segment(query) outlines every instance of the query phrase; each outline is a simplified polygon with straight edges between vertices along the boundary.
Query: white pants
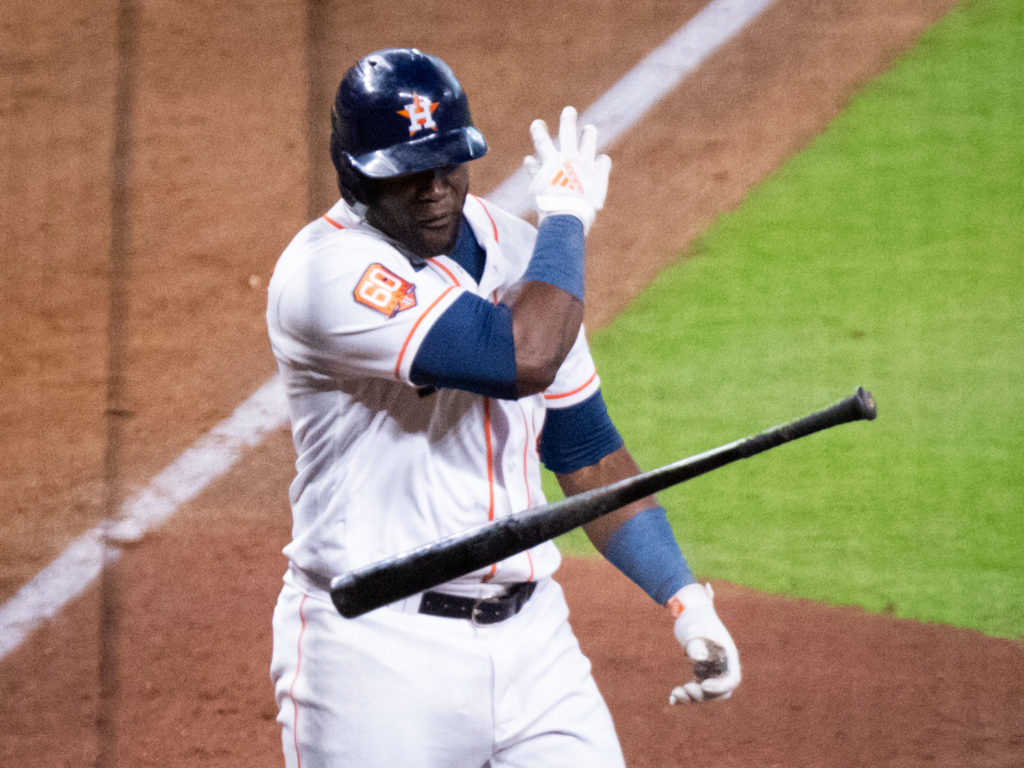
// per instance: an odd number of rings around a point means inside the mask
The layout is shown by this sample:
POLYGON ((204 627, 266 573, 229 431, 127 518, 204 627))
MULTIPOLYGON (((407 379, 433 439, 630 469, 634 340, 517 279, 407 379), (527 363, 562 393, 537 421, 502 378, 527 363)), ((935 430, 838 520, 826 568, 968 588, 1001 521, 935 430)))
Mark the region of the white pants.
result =
POLYGON ((590 662, 582 653, 568 623, 568 610, 560 586, 551 579, 543 580, 520 614, 494 625, 476 626, 468 620, 427 616, 394 607, 381 608, 354 620, 340 617, 326 592, 299 585, 289 572, 275 609, 273 623, 274 646, 271 673, 275 688, 285 761, 288 768, 491 768, 622 768, 624 761, 609 712, 592 678, 590 662))

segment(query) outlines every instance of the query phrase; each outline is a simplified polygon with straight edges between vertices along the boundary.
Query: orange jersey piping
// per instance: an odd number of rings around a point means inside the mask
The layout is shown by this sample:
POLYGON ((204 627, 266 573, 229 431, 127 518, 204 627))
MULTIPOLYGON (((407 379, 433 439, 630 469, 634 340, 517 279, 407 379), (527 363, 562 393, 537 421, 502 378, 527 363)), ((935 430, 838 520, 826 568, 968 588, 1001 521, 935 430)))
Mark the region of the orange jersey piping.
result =
POLYGON ((433 266, 446 274, 449 278, 456 286, 461 285, 456 275, 443 264, 435 258, 431 258, 426 260, 433 266))
POLYGON ((482 200, 474 195, 470 194, 469 196, 481 206, 491 223, 492 227, 493 235, 495 242, 498 242, 498 229, 494 219, 487 207, 482 200))
POLYGON ((301 669, 302 661, 302 643, 307 625, 304 609, 307 598, 304 594, 299 604, 299 612, 301 625, 297 643, 297 657, 295 675, 289 689, 289 697, 291 700, 293 708, 293 739, 296 756, 297 766, 301 768, 302 762, 297 731, 298 723, 298 706, 294 693, 301 669))
MULTIPOLYGON (((486 397, 483 402, 484 420, 484 430, 489 498, 488 511, 488 521, 493 521, 495 512, 494 463, 494 452, 491 434, 491 399, 486 397)), ((489 573, 483 578, 484 582, 490 581, 495 575, 497 570, 497 563, 491 565, 489 573)))
POLYGON ((544 394, 545 400, 556 400, 574 395, 585 389, 593 382, 597 375, 596 368, 595 370, 585 383, 573 390, 564 393, 552 394, 544 394))

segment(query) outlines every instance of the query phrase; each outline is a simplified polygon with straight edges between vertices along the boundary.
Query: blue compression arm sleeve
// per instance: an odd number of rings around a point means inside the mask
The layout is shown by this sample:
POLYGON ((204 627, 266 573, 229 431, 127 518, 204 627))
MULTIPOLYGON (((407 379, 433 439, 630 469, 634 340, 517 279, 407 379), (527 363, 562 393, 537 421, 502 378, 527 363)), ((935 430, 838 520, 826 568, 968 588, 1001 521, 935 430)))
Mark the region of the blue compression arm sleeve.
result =
POLYGON ((612 535, 603 553, 606 559, 646 592, 658 603, 664 605, 680 588, 696 581, 676 541, 664 508, 657 506, 646 509, 625 522, 612 535))
POLYGON ((410 375, 412 382, 420 386, 446 387, 465 390, 486 396, 507 399, 516 399, 516 365, 511 310, 503 304, 495 305, 470 293, 464 293, 441 316, 427 334, 413 362, 410 375))
POLYGON ((568 474, 595 463, 622 446, 623 442, 608 413, 600 390, 581 403, 565 408, 547 410, 539 446, 540 459, 546 467, 557 474, 568 474))
POLYGON ((583 302, 584 292, 584 230, 582 222, 573 215, 553 215, 544 219, 540 224, 531 260, 522 280, 546 282, 567 291, 583 302))
MULTIPOLYGON (((516 364, 511 309, 501 304, 496 306, 474 295, 464 293, 438 320, 428 333, 413 362, 410 379, 417 385, 454 388, 503 399, 516 399, 516 364)), ((582 222, 573 215, 548 216, 540 225, 533 253, 523 279, 550 283, 574 295, 582 301, 584 292, 584 232, 582 222)))

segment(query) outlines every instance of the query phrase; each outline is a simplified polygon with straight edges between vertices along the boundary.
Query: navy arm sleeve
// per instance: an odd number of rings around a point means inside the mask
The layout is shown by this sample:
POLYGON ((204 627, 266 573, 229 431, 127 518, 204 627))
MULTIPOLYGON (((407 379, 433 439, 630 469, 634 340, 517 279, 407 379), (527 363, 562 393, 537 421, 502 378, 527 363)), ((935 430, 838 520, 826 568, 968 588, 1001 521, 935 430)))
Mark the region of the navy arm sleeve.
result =
POLYGON ((585 401, 566 408, 547 410, 539 448, 541 460, 548 469, 558 474, 568 474, 596 463, 602 458, 623 446, 623 441, 611 420, 599 389, 585 401))
POLYGON ((414 359, 410 375, 412 381, 419 386, 445 387, 465 390, 486 396, 507 399, 516 399, 516 365, 511 308, 503 304, 495 305, 470 293, 464 293, 441 316, 428 333, 414 359))
MULTIPOLYGON (((511 308, 502 304, 494 305, 479 297, 466 293, 458 298, 442 315, 428 333, 413 362, 410 377, 416 386, 454 388, 503 399, 515 399, 517 395, 515 351, 511 308)), ((541 223, 531 260, 523 279, 547 282, 583 299, 583 224, 573 215, 550 216, 541 223)), ((468 226, 464 223, 453 257, 465 268, 478 276, 483 264, 479 247, 468 226)))

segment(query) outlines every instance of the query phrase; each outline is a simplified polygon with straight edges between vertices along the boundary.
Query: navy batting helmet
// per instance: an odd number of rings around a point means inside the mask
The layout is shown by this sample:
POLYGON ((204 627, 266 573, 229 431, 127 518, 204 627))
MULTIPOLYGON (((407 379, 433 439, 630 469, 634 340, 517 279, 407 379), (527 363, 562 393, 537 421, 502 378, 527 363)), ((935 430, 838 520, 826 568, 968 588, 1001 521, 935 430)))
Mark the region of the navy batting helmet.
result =
POLYGON ((331 156, 338 173, 342 194, 348 187, 358 200, 359 179, 351 177, 353 170, 365 177, 386 178, 464 162, 483 156, 488 149, 484 137, 473 125, 466 95, 448 65, 438 58, 414 49, 385 49, 367 55, 347 72, 338 87, 332 111, 331 156))

